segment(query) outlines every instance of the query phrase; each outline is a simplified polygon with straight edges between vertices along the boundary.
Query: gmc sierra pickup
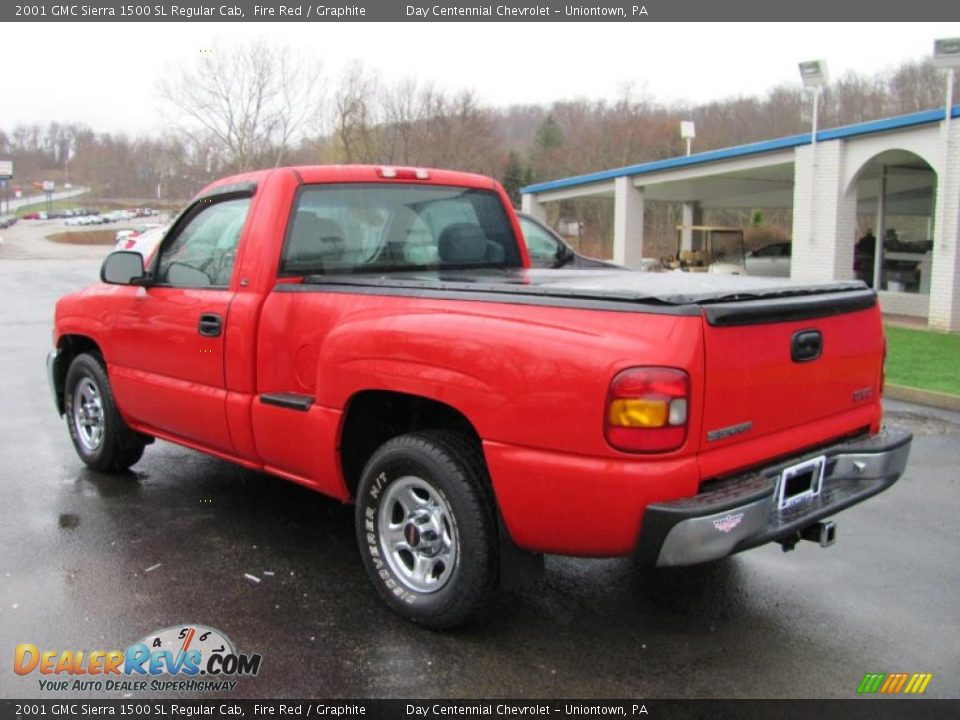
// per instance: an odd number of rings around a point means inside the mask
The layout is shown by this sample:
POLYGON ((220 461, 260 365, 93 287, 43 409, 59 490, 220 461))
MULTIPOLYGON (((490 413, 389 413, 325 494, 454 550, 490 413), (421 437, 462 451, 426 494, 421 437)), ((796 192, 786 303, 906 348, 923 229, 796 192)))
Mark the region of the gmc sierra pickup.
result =
POLYGON ((889 487, 904 471, 912 437, 880 426, 885 341, 876 296, 857 281, 809 286, 778 279, 610 270, 532 270, 515 215, 500 185, 484 176, 417 168, 343 166, 279 168, 232 177, 210 184, 176 219, 145 267, 140 253, 114 252, 102 264, 101 282, 58 301, 48 370, 55 401, 82 462, 99 471, 124 471, 156 437, 279 476, 355 505, 356 531, 363 563, 381 597, 396 611, 431 628, 451 627, 476 617, 498 586, 548 553, 603 557, 634 554, 651 566, 683 565, 713 560, 772 540, 789 547, 804 538, 831 545, 835 528, 826 518, 889 487))

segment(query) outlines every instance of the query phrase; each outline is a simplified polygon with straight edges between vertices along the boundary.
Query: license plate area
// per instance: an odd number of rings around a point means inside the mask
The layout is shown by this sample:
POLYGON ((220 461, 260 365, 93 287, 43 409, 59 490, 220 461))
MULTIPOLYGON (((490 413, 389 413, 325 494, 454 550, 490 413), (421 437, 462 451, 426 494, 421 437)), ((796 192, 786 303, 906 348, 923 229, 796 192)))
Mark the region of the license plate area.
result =
POLYGON ((820 456, 786 468, 781 472, 777 487, 777 503, 779 511, 814 497, 820 494, 826 462, 826 456, 820 456))

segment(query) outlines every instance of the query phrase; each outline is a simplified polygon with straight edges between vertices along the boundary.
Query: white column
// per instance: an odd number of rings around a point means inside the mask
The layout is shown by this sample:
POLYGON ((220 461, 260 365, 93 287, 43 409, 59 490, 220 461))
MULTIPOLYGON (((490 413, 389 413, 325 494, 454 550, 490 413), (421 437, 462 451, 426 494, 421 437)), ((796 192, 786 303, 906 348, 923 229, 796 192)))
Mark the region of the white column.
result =
POLYGON ((877 210, 875 222, 875 245, 872 275, 873 279, 872 286, 879 291, 883 288, 883 281, 884 240, 886 236, 886 205, 887 183, 887 168, 884 164, 881 169, 881 174, 878 180, 877 203, 877 210))
POLYGON ((935 226, 932 260, 929 313, 929 327, 945 331, 960 331, 960 253, 957 248, 960 243, 960 123, 954 120, 950 124, 949 145, 944 145, 947 141, 944 122, 940 124, 941 158, 937 168, 937 188, 936 205, 934 210, 935 226))
MULTIPOLYGON (((702 224, 702 210, 697 202, 684 202, 682 205, 682 210, 681 225, 686 226, 698 225, 702 224)), ((688 228, 681 230, 681 250, 693 250, 693 232, 688 228)))
POLYGON ((615 178, 614 236, 613 251, 613 262, 628 267, 640 267, 643 255, 644 207, 643 190, 634 187, 631 177, 624 177, 615 178))
POLYGON ((539 202, 538 197, 533 194, 525 194, 521 195, 521 210, 541 221, 546 222, 546 210, 543 204, 539 202))
POLYGON ((854 186, 848 193, 843 185, 845 147, 842 139, 817 143, 815 150, 808 145, 796 149, 791 274, 792 279, 810 282, 853 279, 853 257, 856 229, 857 194, 854 186))

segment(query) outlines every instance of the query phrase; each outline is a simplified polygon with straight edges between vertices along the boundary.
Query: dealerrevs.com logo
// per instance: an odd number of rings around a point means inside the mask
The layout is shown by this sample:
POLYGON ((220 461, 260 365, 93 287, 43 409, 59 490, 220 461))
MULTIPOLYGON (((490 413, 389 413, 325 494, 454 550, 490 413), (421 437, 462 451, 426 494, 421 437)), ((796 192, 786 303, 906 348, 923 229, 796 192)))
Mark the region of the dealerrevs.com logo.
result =
POLYGON ((239 682, 234 678, 256 676, 261 668, 261 654, 239 654, 229 639, 218 630, 196 624, 184 624, 163 629, 150 634, 123 650, 47 650, 30 643, 16 645, 14 656, 14 672, 21 676, 38 676, 40 691, 179 691, 184 692, 233 690, 239 682))

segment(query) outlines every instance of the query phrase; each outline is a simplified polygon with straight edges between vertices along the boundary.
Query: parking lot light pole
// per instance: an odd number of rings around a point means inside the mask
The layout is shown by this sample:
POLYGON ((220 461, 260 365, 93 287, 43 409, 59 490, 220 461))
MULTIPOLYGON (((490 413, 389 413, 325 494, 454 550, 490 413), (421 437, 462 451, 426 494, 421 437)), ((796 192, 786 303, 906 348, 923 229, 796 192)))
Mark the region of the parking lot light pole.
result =
MULTIPOLYGON (((945 114, 942 170, 938 175, 938 186, 942 186, 945 180, 950 156, 949 152, 951 132, 951 120, 953 100, 953 87, 956 67, 960 67, 960 38, 946 38, 934 40, 933 65, 946 71, 945 114)), ((945 206, 943 194, 939 193, 941 198, 938 203, 937 232, 940 237, 940 247, 946 247, 946 234, 944 230, 945 206)))
POLYGON ((805 91, 811 93, 813 97, 812 126, 812 144, 815 148, 818 122, 819 98, 828 81, 827 67, 824 59, 799 63, 799 69, 805 91))
POLYGON ((686 144, 686 154, 687 156, 691 155, 692 141, 695 137, 695 123, 692 121, 680 121, 680 132, 681 138, 685 140, 686 144))
POLYGON ((934 45, 933 62, 934 66, 946 70, 945 122, 949 137, 953 96, 953 86, 955 74, 955 68, 960 67, 960 37, 956 38, 947 38, 935 40, 934 45))
POLYGON ((819 99, 828 81, 827 66, 824 60, 799 62, 799 69, 805 92, 809 92, 813 97, 812 116, 811 147, 811 157, 810 200, 808 220, 809 227, 808 240, 811 245, 815 242, 815 227, 814 223, 815 215, 814 188, 816 184, 816 148, 818 125, 819 99))

